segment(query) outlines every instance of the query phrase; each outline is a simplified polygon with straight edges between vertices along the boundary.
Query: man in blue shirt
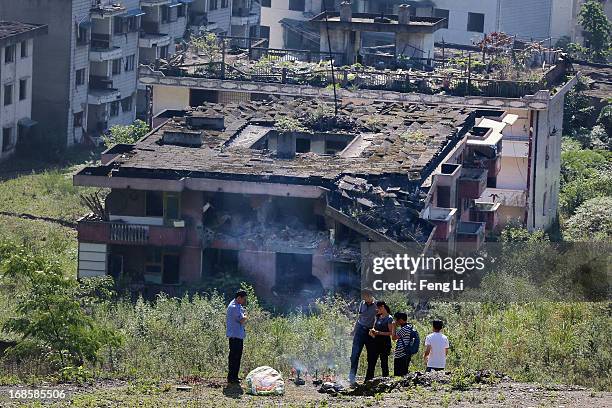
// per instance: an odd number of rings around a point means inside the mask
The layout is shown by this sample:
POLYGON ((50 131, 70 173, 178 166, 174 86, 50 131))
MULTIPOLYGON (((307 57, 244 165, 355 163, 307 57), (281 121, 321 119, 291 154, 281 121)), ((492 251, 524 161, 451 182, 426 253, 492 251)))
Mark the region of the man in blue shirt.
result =
POLYGON ((349 374, 349 381, 351 385, 355 385, 355 380, 358 367, 359 358, 364 346, 370 357, 374 352, 373 348, 374 342, 371 336, 369 336, 369 332, 374 326, 377 311, 376 302, 370 290, 364 289, 361 294, 362 296, 362 301, 359 306, 359 313, 358 318, 351 333, 353 337, 351 357, 351 366, 349 374))
POLYGON ((236 293, 234 300, 228 304, 226 315, 226 335, 229 340, 228 373, 227 380, 229 384, 235 384, 239 383, 238 372, 239 374, 241 360, 243 349, 243 342, 246 335, 244 325, 247 319, 244 307, 242 306, 246 303, 247 295, 247 291, 241 290, 236 293))

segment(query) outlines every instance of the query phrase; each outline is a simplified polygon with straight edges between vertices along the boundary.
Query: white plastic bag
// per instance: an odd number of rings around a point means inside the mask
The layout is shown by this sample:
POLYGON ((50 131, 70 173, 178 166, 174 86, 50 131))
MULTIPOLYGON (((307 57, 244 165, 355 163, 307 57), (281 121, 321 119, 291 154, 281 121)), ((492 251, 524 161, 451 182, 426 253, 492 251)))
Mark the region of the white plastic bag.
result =
POLYGON ((246 377, 247 389, 247 393, 254 395, 284 395, 284 382, 281 374, 273 368, 266 366, 261 366, 251 371, 246 377))

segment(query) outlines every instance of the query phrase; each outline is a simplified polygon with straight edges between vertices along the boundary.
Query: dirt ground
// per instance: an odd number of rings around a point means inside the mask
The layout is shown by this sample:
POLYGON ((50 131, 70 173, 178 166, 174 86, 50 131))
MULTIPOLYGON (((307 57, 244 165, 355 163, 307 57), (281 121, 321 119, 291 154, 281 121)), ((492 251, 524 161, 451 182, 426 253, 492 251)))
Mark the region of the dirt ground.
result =
POLYGON ((177 389, 176 384, 164 383, 157 384, 131 383, 117 381, 101 382, 87 386, 59 385, 61 386, 35 387, 41 389, 65 391, 65 398, 41 400, 33 399, 10 399, 10 391, 29 389, 34 387, 0 387, 0 407, 6 408, 21 407, 105 407, 109 408, 122 407, 216 407, 409 407, 416 406, 447 407, 564 407, 612 407, 612 393, 591 391, 583 388, 562 386, 548 386, 511 382, 504 382, 494 385, 478 385, 467 391, 451 390, 449 386, 436 385, 429 387, 417 386, 368 397, 342 396, 332 396, 318 393, 318 388, 310 384, 295 386, 292 382, 286 381, 286 394, 279 397, 258 397, 245 394, 241 387, 226 387, 222 380, 204 380, 191 385, 191 389, 183 390, 177 389))

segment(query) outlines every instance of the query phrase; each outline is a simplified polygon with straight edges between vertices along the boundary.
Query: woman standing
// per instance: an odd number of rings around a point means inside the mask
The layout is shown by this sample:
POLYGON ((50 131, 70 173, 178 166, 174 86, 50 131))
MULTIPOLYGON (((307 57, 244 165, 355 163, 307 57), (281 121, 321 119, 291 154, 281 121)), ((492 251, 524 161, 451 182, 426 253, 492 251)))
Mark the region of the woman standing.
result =
POLYGON ((383 301, 376 302, 377 312, 374 328, 369 331, 374 340, 374 353, 368 354, 368 362, 367 371, 365 379, 366 381, 373 378, 376 365, 379 357, 381 361, 382 377, 389 377, 389 371, 388 360, 391 350, 391 339, 393 323, 393 319, 391 316, 391 311, 388 305, 383 301))

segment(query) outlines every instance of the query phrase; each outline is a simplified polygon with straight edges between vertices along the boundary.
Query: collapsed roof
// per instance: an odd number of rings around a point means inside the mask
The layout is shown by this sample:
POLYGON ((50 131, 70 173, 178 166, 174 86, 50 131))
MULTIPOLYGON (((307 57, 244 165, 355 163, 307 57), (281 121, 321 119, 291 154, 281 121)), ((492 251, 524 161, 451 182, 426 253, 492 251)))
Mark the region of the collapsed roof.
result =
POLYGON ((418 217, 426 195, 421 187, 423 182, 440 163, 443 158, 473 126, 477 112, 474 108, 377 103, 366 105, 345 104, 340 107, 336 116, 333 105, 312 100, 287 100, 270 102, 253 102, 223 105, 209 104, 188 110, 183 116, 170 119, 134 145, 113 149, 120 153, 107 165, 83 170, 78 174, 108 177, 129 177, 163 179, 202 178, 321 186, 325 190, 329 214, 374 240, 426 242, 433 227, 418 217), (291 136, 289 143, 295 150, 288 156, 280 155, 286 134, 291 136))

